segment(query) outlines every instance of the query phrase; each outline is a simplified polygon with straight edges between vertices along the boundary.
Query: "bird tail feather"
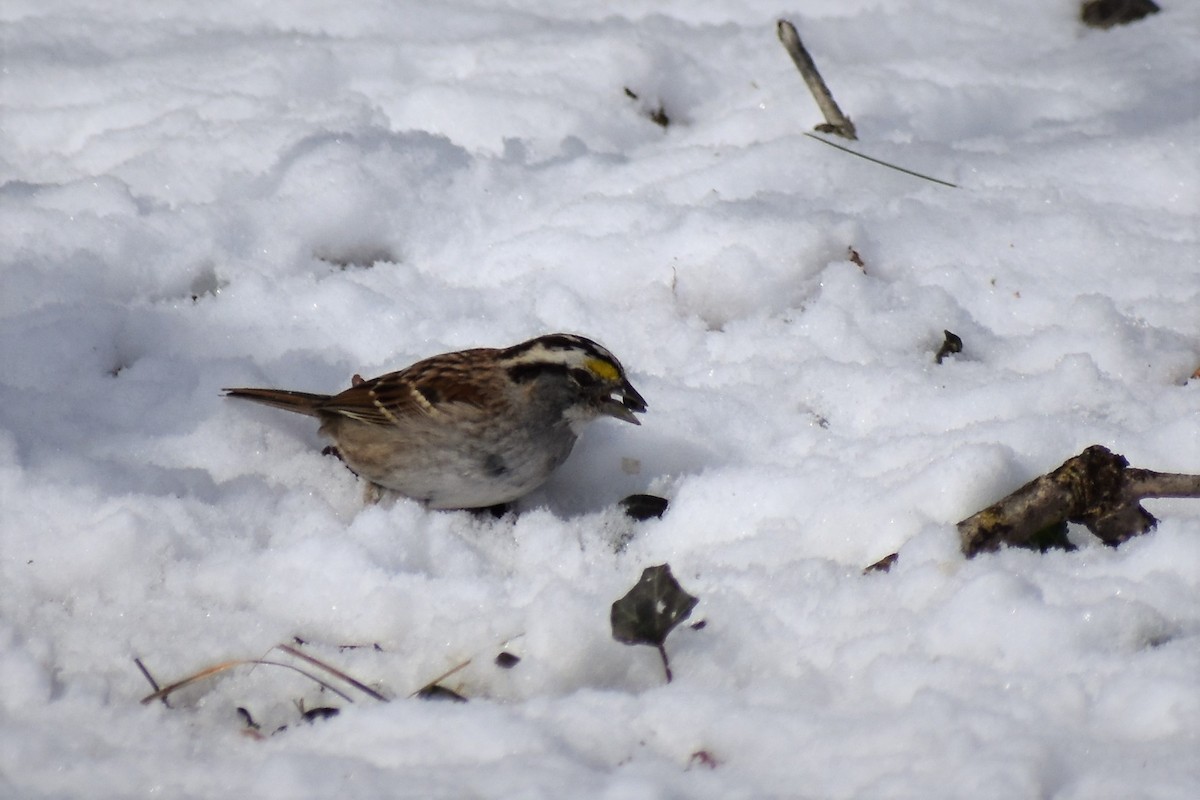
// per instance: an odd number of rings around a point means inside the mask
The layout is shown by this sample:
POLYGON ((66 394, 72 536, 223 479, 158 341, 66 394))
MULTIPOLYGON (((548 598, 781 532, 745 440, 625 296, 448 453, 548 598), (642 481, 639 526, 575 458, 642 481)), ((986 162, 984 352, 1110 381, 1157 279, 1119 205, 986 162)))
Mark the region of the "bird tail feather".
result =
POLYGON ((246 399, 281 409, 310 416, 317 416, 319 407, 329 399, 329 395, 317 394, 286 390, 251 388, 227 388, 223 390, 226 396, 246 399))

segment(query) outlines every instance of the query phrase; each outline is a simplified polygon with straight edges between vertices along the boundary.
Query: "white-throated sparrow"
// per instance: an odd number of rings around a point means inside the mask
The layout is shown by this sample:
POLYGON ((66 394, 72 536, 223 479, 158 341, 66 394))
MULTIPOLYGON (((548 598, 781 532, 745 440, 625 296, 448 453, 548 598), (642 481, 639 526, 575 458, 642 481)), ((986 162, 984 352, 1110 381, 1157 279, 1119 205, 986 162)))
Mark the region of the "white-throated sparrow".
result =
POLYGON ((640 425, 633 412, 645 412, 647 404, 630 383, 617 359, 607 349, 582 336, 560 333, 541 336, 505 349, 478 348, 432 356, 402 370, 368 380, 357 379, 352 387, 334 396, 274 389, 234 388, 224 390, 229 395, 320 418, 320 432, 334 440, 342 458, 358 474, 370 482, 441 509, 483 508, 510 502, 540 486, 567 457, 585 423, 604 415, 640 425))

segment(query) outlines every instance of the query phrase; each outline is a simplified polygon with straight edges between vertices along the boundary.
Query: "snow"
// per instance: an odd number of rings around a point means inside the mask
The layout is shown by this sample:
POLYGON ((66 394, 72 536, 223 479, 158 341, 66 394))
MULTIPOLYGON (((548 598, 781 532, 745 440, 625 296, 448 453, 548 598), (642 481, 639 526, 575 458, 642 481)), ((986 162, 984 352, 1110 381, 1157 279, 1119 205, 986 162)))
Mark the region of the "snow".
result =
POLYGON ((1076 530, 1076 553, 1006 551, 963 560, 954 524, 1091 444, 1104 444, 1143 468, 1196 473, 1200 466, 1200 200, 1200 5, 1166 2, 1161 14, 1101 33, 1079 25, 1076 2, 702 2, 192 2, 121 3, 9 0, 4 5, 0 137, 0 797, 1045 798, 1194 798, 1200 786, 1200 501, 1152 501, 1159 527, 1114 551, 1076 530), (448 349, 506 345, 557 329, 590 335, 617 353, 651 407, 640 426, 596 422, 560 473, 498 521, 401 502, 365 507, 353 475, 325 456, 313 421, 221 398, 221 386, 257 385, 326 392, 448 349), (665 684, 657 652, 612 641, 608 610, 648 566, 666 562, 700 605, 666 643, 675 680, 665 684), (856 150, 959 185, 955 190, 872 165, 803 136, 820 117, 774 32, 780 15, 794 21, 860 136, 856 150), (233 669, 152 705, 136 657, 163 685, 225 660, 258 658, 299 636, 309 652, 394 698, 345 702, 282 667, 233 669), (632 492, 662 493, 672 502, 662 520, 632 522, 614 504, 632 492), (417 689, 469 660, 442 683, 470 698, 466 704, 408 699, 417 689), (342 708, 334 718, 304 725, 296 702, 342 708), (934 363, 945 328, 963 337, 964 352, 934 363), (891 573, 863 575, 861 568, 897 550, 891 573), (261 725, 261 740, 246 735, 239 705, 261 725), (511 670, 492 664, 502 649, 522 658, 511 670))

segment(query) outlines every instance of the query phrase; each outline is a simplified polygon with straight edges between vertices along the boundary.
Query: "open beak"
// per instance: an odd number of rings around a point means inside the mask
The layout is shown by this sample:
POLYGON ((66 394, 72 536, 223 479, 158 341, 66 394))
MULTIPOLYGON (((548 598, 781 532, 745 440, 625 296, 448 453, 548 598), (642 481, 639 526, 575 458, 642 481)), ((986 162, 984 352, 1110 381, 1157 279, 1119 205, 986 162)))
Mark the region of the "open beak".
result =
POLYGON ((634 412, 641 413, 647 411, 647 405, 644 399, 632 386, 626 378, 616 392, 620 397, 608 397, 601 402, 600 409, 603 414, 640 426, 640 421, 634 416, 634 412))

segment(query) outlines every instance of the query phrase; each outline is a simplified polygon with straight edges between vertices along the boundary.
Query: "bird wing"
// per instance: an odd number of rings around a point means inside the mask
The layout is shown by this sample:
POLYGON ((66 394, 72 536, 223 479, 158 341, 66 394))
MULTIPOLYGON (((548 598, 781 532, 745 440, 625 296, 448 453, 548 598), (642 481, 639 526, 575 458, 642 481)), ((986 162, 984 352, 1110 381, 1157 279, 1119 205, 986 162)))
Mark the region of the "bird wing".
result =
POLYGON ((415 371, 411 368, 361 382, 322 403, 320 412, 338 414, 371 424, 388 426, 401 425, 405 419, 422 416, 438 416, 445 413, 446 406, 454 404, 468 407, 456 409, 456 414, 468 410, 482 410, 486 403, 486 394, 481 386, 465 381, 446 382, 430 371, 415 371))

